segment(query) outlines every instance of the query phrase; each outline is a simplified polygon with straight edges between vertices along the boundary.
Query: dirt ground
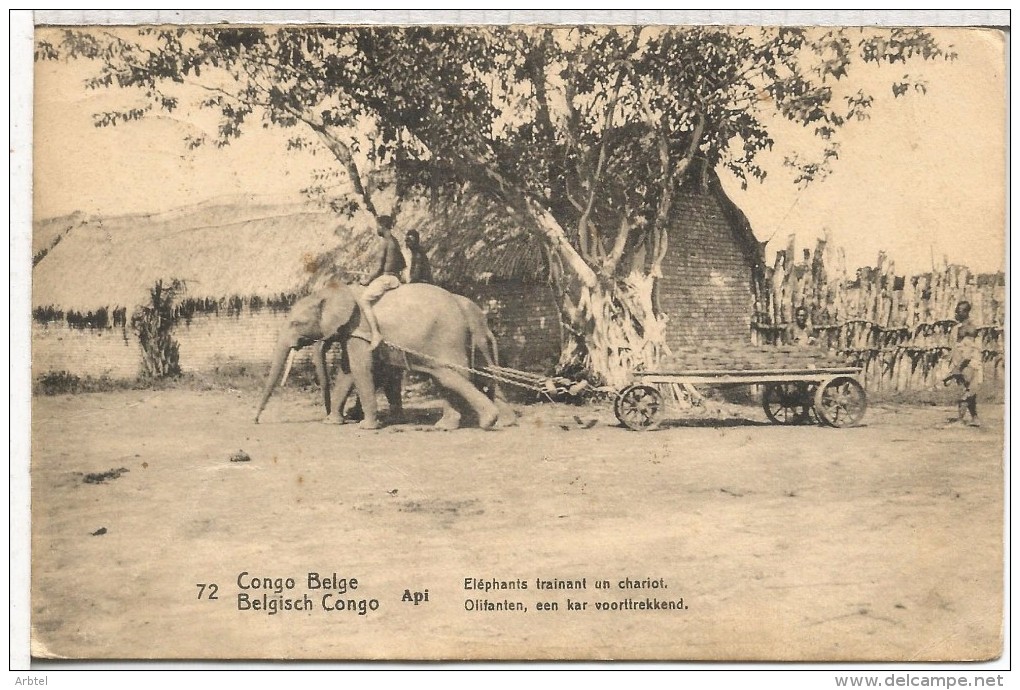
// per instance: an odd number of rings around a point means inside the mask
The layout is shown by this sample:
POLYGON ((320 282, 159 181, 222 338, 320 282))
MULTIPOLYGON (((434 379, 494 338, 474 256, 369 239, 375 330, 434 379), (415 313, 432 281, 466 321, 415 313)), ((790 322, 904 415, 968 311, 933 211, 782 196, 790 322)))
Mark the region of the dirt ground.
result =
POLYGON ((163 390, 38 397, 33 401, 32 514, 32 626, 34 655, 46 657, 141 659, 433 659, 881 660, 986 659, 1000 655, 1003 563, 1003 406, 987 406, 981 429, 946 427, 947 407, 872 405, 862 427, 844 430, 767 425, 760 408, 729 406, 719 415, 689 417, 643 434, 618 427, 608 406, 519 405, 519 426, 495 430, 434 431, 423 424, 439 416, 433 404, 410 402, 413 423, 372 431, 323 424, 310 394, 289 389, 272 400, 260 426, 252 423, 254 396, 248 392, 163 390), (270 613, 249 607, 267 591, 251 587, 260 578, 276 578, 265 599, 311 600, 310 610, 270 613), (538 590, 538 580, 583 580, 584 589, 538 590), (479 602, 519 602, 527 611, 491 611, 479 602), (312 587, 336 573, 336 589, 312 587), (359 582, 342 595, 342 579, 359 582), (528 589, 495 589, 508 581, 528 589))

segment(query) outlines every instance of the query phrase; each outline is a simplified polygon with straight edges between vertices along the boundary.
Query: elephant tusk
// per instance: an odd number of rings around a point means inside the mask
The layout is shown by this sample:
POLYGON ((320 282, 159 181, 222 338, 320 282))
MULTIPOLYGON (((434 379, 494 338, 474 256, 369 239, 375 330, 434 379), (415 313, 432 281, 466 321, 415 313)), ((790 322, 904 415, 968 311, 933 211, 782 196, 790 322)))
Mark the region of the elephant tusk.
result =
POLYGON ((286 362, 284 371, 282 375, 280 386, 285 387, 289 373, 290 372, 295 354, 295 350, 291 349, 288 354, 286 362))

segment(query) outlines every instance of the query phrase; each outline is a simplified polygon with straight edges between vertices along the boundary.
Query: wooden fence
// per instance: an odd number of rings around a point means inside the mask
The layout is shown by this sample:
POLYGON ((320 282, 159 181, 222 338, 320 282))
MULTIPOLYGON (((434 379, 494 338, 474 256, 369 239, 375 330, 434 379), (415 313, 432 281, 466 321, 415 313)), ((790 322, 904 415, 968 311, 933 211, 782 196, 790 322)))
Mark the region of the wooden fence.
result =
POLYGON ((978 326, 982 341, 985 379, 1002 381, 1005 363, 1004 331, 1006 300, 1004 273, 975 274, 965 267, 944 261, 930 272, 912 276, 896 275, 894 263, 880 252, 876 266, 858 269, 853 275, 847 272, 844 253, 821 239, 813 252, 805 248, 800 261, 796 261, 792 237, 787 250, 778 252, 774 266, 766 272, 765 285, 756 305, 752 333, 756 344, 785 344, 794 316, 794 310, 803 305, 809 312, 809 326, 819 346, 841 354, 850 365, 861 366, 869 389, 890 391, 917 390, 937 386, 949 371, 949 354, 955 341, 955 307, 962 299, 972 303, 971 320, 978 326))

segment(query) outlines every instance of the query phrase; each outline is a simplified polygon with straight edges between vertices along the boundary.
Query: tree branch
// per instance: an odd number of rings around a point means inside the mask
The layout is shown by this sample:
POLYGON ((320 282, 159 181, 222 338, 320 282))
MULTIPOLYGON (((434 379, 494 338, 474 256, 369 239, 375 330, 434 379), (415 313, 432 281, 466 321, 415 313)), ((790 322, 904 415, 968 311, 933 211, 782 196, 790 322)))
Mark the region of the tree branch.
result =
POLYGON ((355 161, 350 147, 329 131, 328 127, 321 123, 313 123, 304 118, 298 118, 308 124, 318 134, 332 154, 338 159, 345 168, 355 192, 361 197, 366 208, 374 217, 378 217, 379 213, 373 203, 369 192, 363 184, 362 177, 355 161))
POLYGON ((613 248, 604 263, 603 273, 607 275, 613 275, 625 251, 630 234, 633 226, 628 220, 629 208, 621 216, 620 226, 618 229, 613 248))
POLYGON ((589 192, 587 204, 578 222, 578 230, 581 241, 582 253, 586 252, 588 246, 594 246, 599 257, 604 257, 606 253, 597 229, 590 223, 590 219, 599 185, 604 169, 607 151, 608 130, 611 126, 623 83, 624 74, 622 70, 618 75, 612 99, 607 103, 607 107, 604 113, 599 153, 593 178, 589 182, 589 192))
MULTIPOLYGON (((705 117, 700 112, 695 115, 696 124, 684 156, 678 163, 675 169, 670 171, 663 170, 663 192, 657 210, 653 233, 653 256, 651 264, 650 273, 653 277, 661 277, 662 273, 661 266, 668 249, 668 234, 665 229, 671 211, 673 194, 681 178, 689 168, 700 145, 703 136, 706 123, 705 117)), ((668 165, 668 143, 660 130, 660 148, 666 147, 668 165)))
POLYGON ((584 258, 571 244, 563 228, 547 208, 541 205, 523 190, 512 183, 490 164, 458 151, 450 154, 454 160, 472 172, 471 181, 495 196, 504 200, 518 213, 529 222, 530 227, 546 240, 549 246, 571 269, 582 284, 594 290, 598 283, 597 277, 594 271, 584 258))
MULTIPOLYGON (((379 214, 372 200, 370 193, 364 184, 362 175, 355 161, 350 146, 330 131, 330 127, 323 122, 310 116, 305 112, 294 107, 281 97, 278 105, 268 106, 281 108, 297 120, 306 124, 317 134, 331 153, 344 167, 354 190, 364 203, 366 210, 377 218, 379 214)), ((260 83, 257 74, 252 74, 249 70, 248 75, 251 81, 258 89, 271 96, 272 89, 260 83)), ((263 60, 263 65, 272 67, 267 61, 263 60)))

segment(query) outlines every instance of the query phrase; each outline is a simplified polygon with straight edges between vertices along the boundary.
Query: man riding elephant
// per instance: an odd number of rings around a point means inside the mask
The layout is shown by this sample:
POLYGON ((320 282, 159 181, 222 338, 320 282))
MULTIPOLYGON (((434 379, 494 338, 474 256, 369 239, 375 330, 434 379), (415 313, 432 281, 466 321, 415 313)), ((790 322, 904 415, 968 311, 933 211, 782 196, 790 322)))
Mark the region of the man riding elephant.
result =
POLYGON ((420 236, 417 230, 411 229, 405 233, 405 243, 408 249, 410 256, 410 264, 408 269, 407 283, 433 283, 433 278, 430 263, 427 255, 420 242, 420 236))
POLYGON ((382 338, 373 306, 387 291, 395 289, 401 285, 401 275, 406 265, 400 246, 391 233, 394 219, 390 216, 379 216, 378 221, 378 234, 380 239, 377 244, 374 270, 360 282, 365 288, 358 297, 358 304, 364 316, 371 333, 370 348, 374 350, 382 343, 382 338))

